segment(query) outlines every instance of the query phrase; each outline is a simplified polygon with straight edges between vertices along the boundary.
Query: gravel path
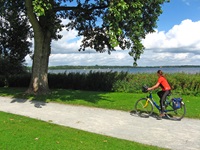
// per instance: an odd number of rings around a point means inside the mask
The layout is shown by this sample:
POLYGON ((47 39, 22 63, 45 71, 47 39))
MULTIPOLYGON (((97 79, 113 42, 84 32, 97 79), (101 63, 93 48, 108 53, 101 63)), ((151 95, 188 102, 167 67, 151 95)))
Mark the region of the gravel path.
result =
POLYGON ((151 145, 167 148, 175 150, 200 150, 200 120, 190 119, 185 118, 180 121, 173 121, 165 119, 159 120, 153 117, 146 118, 142 118, 135 115, 132 115, 128 112, 95 108, 79 106, 56 104, 58 103, 46 103, 35 101, 30 101, 19 99, 14 99, 6 97, 0 97, 0 111, 2 111, 25 116, 45 121, 50 121, 53 123, 74 128, 96 133, 129 140, 151 145))

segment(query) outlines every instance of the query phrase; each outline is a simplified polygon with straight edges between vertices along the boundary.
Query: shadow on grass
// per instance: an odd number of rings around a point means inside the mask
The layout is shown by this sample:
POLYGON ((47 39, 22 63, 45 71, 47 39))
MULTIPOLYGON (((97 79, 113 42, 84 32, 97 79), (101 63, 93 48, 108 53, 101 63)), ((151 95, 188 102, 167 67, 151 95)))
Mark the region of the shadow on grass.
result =
POLYGON ((105 97, 106 92, 101 92, 87 91, 71 90, 55 90, 51 93, 53 94, 48 95, 51 96, 46 98, 49 99, 53 101, 58 101, 56 100, 64 102, 81 101, 79 100, 85 101, 91 103, 95 103, 93 104, 100 102, 98 101, 103 101, 101 100, 112 102, 112 100, 108 100, 110 99, 106 96, 105 97))
POLYGON ((57 89, 53 89, 51 93, 47 95, 41 95, 37 96, 35 95, 25 94, 26 89, 13 88, 9 88, 5 89, 6 88, 0 88, 0 96, 12 96, 13 99, 11 103, 24 103, 28 101, 30 101, 30 103, 34 104, 35 107, 40 108, 46 105, 46 103, 51 102, 59 102, 69 104, 82 104, 86 103, 90 105, 96 105, 99 101, 115 102, 108 97, 110 96, 106 96, 106 92, 87 91, 71 90, 57 89))

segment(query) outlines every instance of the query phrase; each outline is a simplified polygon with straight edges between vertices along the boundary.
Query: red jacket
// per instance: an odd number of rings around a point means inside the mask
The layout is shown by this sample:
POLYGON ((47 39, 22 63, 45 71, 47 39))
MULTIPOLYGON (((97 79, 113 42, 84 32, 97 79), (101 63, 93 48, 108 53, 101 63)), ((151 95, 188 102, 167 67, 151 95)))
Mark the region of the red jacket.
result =
POLYGON ((162 87, 162 91, 172 90, 171 89, 171 88, 167 80, 165 80, 167 79, 162 76, 161 75, 158 79, 158 84, 159 82, 161 89, 162 87))

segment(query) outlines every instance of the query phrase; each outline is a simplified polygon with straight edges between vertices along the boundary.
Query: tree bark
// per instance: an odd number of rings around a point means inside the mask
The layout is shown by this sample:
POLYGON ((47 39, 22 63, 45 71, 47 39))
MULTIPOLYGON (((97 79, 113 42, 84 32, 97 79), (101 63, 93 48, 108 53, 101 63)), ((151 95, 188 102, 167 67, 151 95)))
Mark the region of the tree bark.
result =
POLYGON ((32 70, 32 74, 31 81, 29 87, 30 88, 26 91, 29 93, 40 94, 46 94, 49 92, 48 79, 48 66, 50 51, 50 44, 51 38, 50 33, 43 33, 43 35, 42 36, 40 32, 39 36, 38 34, 34 34, 35 44, 33 60, 32 70))
POLYGON ((25 0, 26 4, 27 14, 32 25, 34 33, 34 51, 32 69, 32 75, 29 87, 27 91, 27 93, 36 94, 36 95, 41 94, 45 94, 49 93, 48 78, 48 67, 50 51, 51 39, 51 32, 47 29, 44 30, 41 25, 43 25, 39 21, 38 19, 33 12, 32 1, 33 0, 25 0))

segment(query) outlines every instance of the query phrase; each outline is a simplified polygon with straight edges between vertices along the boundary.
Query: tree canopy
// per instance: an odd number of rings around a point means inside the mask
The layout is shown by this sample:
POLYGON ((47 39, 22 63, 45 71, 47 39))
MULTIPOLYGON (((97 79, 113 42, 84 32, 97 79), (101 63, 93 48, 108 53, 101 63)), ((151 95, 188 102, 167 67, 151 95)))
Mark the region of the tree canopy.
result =
POLYGON ((24 68, 25 56, 30 53, 30 49, 28 48, 32 45, 31 44, 27 39, 31 36, 31 32, 29 23, 27 17, 25 17, 25 12, 24 1, 22 0, 9 0, 2 2, 1 0, 0 5, 0 69, 0 74, 6 75, 11 74, 17 74, 23 71, 24 68))
POLYGON ((106 52, 111 53, 118 46, 124 50, 129 49, 129 54, 134 58, 134 65, 142 53, 143 53, 144 47, 141 42, 145 35, 154 31, 159 16, 162 12, 162 4, 170 0, 25 0, 25 3, 28 17, 33 29, 34 35, 34 51, 32 77, 29 89, 29 92, 39 93, 44 93, 48 91, 48 75, 47 77, 49 56, 51 52, 51 42, 54 38, 57 40, 62 37, 58 34, 64 26, 69 31, 74 29, 78 31, 78 35, 83 37, 82 43, 79 50, 85 50, 88 48, 94 49, 99 52, 106 52), (62 24, 62 19, 68 19, 68 24, 62 24))
POLYGON ((83 36, 84 38, 81 45, 79 50, 84 50, 89 47, 97 51, 102 52, 108 51, 109 53, 114 50, 118 45, 122 50, 130 49, 129 53, 134 59, 135 65, 140 56, 142 52, 143 54, 144 47, 141 42, 141 39, 145 38, 145 34, 153 32, 156 27, 156 22, 159 16, 162 12, 161 6, 165 2, 169 2, 169 0, 104 0, 58 0, 54 1, 48 0, 35 0, 33 2, 34 10, 38 16, 43 16, 47 11, 51 10, 56 13, 57 17, 70 20, 68 24, 66 24, 67 30, 75 29, 78 30, 78 36, 83 36))

